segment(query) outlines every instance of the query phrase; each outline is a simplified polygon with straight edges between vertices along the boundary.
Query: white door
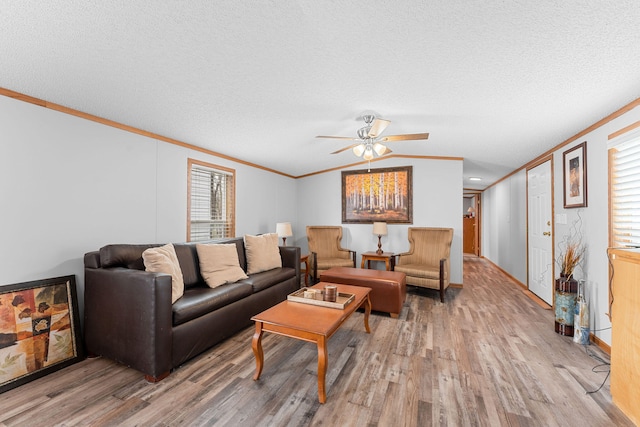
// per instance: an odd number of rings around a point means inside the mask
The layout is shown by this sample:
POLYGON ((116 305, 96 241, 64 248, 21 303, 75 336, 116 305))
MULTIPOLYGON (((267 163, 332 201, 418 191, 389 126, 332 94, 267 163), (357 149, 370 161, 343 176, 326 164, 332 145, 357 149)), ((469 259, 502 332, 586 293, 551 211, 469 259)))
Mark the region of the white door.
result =
POLYGON ((553 305, 553 248, 552 225, 552 194, 551 159, 527 171, 528 217, 528 289, 549 304, 553 305))

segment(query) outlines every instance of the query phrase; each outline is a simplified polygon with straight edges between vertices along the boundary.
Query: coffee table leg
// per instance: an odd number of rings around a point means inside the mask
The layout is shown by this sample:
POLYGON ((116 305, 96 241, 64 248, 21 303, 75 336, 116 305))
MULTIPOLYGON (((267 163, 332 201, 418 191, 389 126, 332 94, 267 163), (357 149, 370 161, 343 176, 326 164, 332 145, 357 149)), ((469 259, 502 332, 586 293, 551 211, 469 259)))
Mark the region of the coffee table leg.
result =
POLYGON ((371 312, 371 304, 369 295, 368 294, 364 302, 365 308, 365 312, 364 319, 365 329, 367 333, 370 333, 369 320, 369 316, 371 312))
POLYGON ((262 331, 263 323, 256 320, 256 330, 253 336, 252 343, 252 347, 256 360, 256 371, 253 378, 254 381, 259 379, 263 368, 264 356, 261 342, 263 330, 262 331))
POLYGON ((326 394, 325 383, 327 363, 327 351, 326 338, 323 336, 319 337, 317 342, 318 354, 318 394, 320 403, 325 403, 326 399, 326 394))

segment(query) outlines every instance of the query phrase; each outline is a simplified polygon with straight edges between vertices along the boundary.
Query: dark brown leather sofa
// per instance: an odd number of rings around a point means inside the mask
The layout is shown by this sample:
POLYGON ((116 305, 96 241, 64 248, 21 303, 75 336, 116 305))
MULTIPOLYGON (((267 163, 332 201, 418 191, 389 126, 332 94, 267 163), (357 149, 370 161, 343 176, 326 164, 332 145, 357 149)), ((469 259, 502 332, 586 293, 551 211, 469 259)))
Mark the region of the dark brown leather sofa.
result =
MULTIPOLYGON (((154 382, 165 378, 171 370, 251 324, 252 316, 282 301, 300 286, 300 247, 279 247, 283 267, 250 275, 247 279, 213 288, 207 287, 200 273, 198 255, 194 243, 174 244, 184 279, 185 287, 184 295, 171 305, 171 275, 143 271, 142 251, 162 244, 142 245, 119 244, 106 246, 97 251, 87 253, 84 258, 85 272, 85 344, 89 355, 105 357, 134 368, 144 373, 147 380, 154 382)), ((236 243, 240 265, 247 272, 247 266, 243 238, 233 238, 203 243, 236 243)))

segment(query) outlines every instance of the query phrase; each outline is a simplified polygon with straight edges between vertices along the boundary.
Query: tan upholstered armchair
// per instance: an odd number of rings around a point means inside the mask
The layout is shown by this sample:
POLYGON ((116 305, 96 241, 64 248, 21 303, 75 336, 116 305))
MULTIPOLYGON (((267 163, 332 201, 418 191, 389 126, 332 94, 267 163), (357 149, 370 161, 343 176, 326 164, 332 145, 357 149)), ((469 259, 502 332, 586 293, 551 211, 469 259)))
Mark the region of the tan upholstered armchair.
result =
POLYGON ((444 302, 445 290, 449 287, 450 273, 450 251, 453 235, 453 228, 442 228, 408 227, 408 239, 411 245, 408 252, 396 255, 395 271, 406 273, 406 284, 426 288, 439 290, 441 302, 444 302))
POLYGON ((312 254, 309 258, 309 266, 313 275, 313 283, 316 283, 320 273, 334 267, 355 267, 356 257, 356 252, 341 247, 342 231, 342 226, 307 226, 306 228, 309 250, 312 254))

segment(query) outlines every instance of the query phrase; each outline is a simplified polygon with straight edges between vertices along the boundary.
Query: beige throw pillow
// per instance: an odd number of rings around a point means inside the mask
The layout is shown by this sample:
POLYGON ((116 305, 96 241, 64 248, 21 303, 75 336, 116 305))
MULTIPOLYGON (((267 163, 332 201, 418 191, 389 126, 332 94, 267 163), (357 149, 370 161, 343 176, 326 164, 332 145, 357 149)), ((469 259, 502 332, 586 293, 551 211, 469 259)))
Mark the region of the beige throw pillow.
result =
POLYGON ((214 288, 227 283, 233 283, 237 281, 248 277, 239 264, 237 249, 235 244, 197 244, 196 249, 198 254, 201 274, 209 287, 214 288))
POLYGON ((245 250, 247 259, 247 274, 251 274, 282 267, 282 261, 278 245, 278 236, 275 232, 258 236, 244 235, 245 250))
POLYGON ((169 274, 172 276, 172 296, 171 301, 173 305, 184 293, 184 282, 182 273, 174 247, 171 243, 160 247, 150 248, 144 251, 142 255, 146 271, 169 274))

